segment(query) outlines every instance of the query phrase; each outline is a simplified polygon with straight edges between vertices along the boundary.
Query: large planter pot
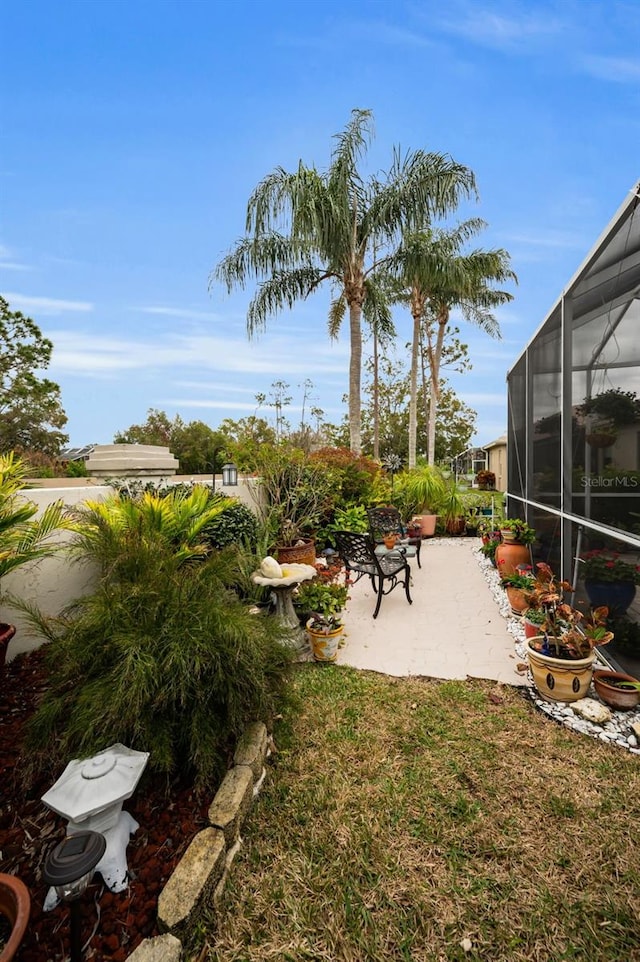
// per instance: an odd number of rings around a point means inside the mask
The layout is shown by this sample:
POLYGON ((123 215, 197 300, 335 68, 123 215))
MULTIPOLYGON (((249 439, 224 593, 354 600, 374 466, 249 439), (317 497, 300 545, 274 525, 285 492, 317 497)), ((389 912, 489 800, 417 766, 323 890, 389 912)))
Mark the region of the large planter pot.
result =
POLYGON ((496 565, 501 575, 512 575, 517 573, 517 566, 521 564, 530 564, 530 554, 529 549, 526 545, 519 543, 503 543, 497 546, 495 557, 496 559, 496 565))
POLYGON ((315 540, 310 539, 300 539, 299 543, 288 546, 278 546, 276 549, 276 555, 277 561, 281 564, 305 564, 314 565, 316 561, 315 540))
POLYGON ((446 533, 451 536, 459 536, 464 533, 466 524, 464 517, 455 517, 446 521, 445 526, 446 533))
POLYGON ((553 702, 573 702, 587 696, 593 672, 594 651, 584 658, 573 660, 563 659, 543 654, 536 650, 536 645, 544 640, 541 635, 527 641, 527 650, 529 663, 537 691, 542 699, 553 702))
MULTIPOLYGON (((522 589, 511 585, 505 586, 507 596, 513 613, 519 615, 526 609, 527 603, 522 589)), ((537 635, 540 632, 536 632, 537 635)))
POLYGON ((10 962, 14 957, 24 936, 29 919, 31 902, 28 890, 21 880, 12 875, 0 873, 0 915, 6 919, 10 928, 10 934, 5 944, 0 946, 0 956, 3 962, 10 962))
POLYGON ((637 708, 640 703, 640 690, 619 688, 611 684, 613 680, 634 682, 638 680, 629 675, 620 672, 604 670, 595 670, 593 677, 593 681, 596 692, 602 701, 616 710, 631 710, 637 708))
POLYGON ((610 614, 618 616, 623 615, 632 603, 636 593, 636 587, 633 582, 602 582, 585 580, 585 587, 590 603, 593 607, 608 606, 610 614))
POLYGON ((419 521, 421 534, 422 537, 431 537, 435 534, 437 519, 437 515, 433 514, 424 514, 416 517, 415 521, 419 521))
POLYGON ((5 623, 0 623, 0 670, 2 669, 5 663, 8 644, 14 636, 16 632, 15 626, 5 623))
POLYGON ((307 623, 307 632, 314 659, 319 662, 335 662, 341 638, 344 631, 344 626, 342 625, 330 632, 316 631, 307 623))

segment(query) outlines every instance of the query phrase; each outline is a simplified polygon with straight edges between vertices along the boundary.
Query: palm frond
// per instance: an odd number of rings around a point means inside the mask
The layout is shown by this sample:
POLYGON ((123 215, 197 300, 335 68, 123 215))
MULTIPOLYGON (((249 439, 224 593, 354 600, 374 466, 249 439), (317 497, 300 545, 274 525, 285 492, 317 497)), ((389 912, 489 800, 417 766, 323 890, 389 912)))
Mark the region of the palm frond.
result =
POLYGON ((249 337, 265 327, 267 318, 271 315, 279 312, 286 307, 292 308, 298 299, 306 297, 322 280, 330 275, 309 264, 291 270, 274 272, 271 277, 261 283, 249 307, 247 315, 247 330, 249 337))
POLYGON ((402 155, 396 148, 392 165, 382 189, 378 192, 371 205, 368 216, 372 221, 370 229, 391 240, 406 230, 422 230, 436 217, 444 217, 457 207, 462 199, 477 194, 474 172, 455 161, 448 155, 420 150, 402 155))
POLYGON ((338 297, 332 299, 329 310, 328 329, 329 335, 332 340, 337 339, 341 325, 346 314, 347 308, 347 301, 343 290, 338 297))
POLYGON ((374 331, 382 344, 388 344, 396 335, 390 305, 390 294, 387 285, 379 280, 374 276, 370 276, 365 281, 364 287, 365 293, 363 304, 363 315, 370 328, 374 331))
POLYGON ((219 263, 210 277, 209 288, 215 281, 222 282, 229 294, 237 286, 244 288, 250 279, 258 279, 276 270, 284 270, 307 260, 309 256, 305 248, 287 236, 274 231, 257 237, 246 237, 239 240, 233 250, 219 263))

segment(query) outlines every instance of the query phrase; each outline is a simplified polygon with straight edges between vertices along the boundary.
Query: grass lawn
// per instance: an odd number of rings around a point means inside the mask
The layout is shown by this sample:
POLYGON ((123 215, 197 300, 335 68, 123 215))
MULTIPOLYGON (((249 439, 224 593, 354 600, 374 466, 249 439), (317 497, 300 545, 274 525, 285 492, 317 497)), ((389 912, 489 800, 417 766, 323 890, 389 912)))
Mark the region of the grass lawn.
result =
POLYGON ((520 692, 481 681, 459 682, 392 678, 335 666, 303 665, 295 675, 300 707, 279 722, 274 732, 277 748, 262 792, 245 827, 244 842, 231 871, 218 917, 195 948, 203 960, 374 962, 378 960, 492 960, 627 962, 640 959, 640 758, 567 731, 537 712, 520 692))

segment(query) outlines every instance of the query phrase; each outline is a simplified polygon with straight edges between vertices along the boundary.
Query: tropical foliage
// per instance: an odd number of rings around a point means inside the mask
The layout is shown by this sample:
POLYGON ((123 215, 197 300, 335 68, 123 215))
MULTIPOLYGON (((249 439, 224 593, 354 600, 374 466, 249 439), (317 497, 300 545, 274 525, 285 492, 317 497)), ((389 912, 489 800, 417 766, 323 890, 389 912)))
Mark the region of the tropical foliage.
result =
POLYGON ((241 602, 233 588, 238 576, 233 551, 212 551, 205 537, 207 525, 226 510, 224 502, 208 503, 208 491, 197 487, 189 496, 179 492, 164 498, 146 494, 137 501, 113 496, 104 503, 92 503, 79 512, 80 525, 73 546, 76 557, 99 567, 98 588, 57 618, 47 619, 32 610, 31 619, 52 643, 47 653, 51 684, 35 716, 28 738, 29 763, 46 767, 50 758, 84 756, 117 741, 150 752, 150 766, 169 775, 182 773, 194 777, 200 786, 209 785, 225 769, 228 747, 250 719, 265 718, 279 706, 284 695, 290 651, 282 642, 278 620, 257 617, 241 602))
POLYGON ((23 460, 10 453, 0 456, 0 578, 27 562, 39 560, 61 549, 62 545, 56 538, 58 531, 73 529, 73 523, 61 501, 49 504, 37 519, 38 507, 35 503, 24 498, 23 492, 26 466, 23 460))
POLYGON ((326 281, 334 288, 329 315, 329 333, 334 338, 348 312, 350 339, 349 400, 350 447, 356 454, 361 452, 361 370, 363 317, 379 330, 390 327, 391 319, 386 293, 377 280, 384 266, 379 250, 393 250, 404 232, 423 229, 434 216, 446 215, 476 189, 473 173, 446 155, 419 150, 403 154, 396 150, 390 170, 383 176, 366 178, 359 167, 373 134, 371 111, 354 110, 344 131, 337 135, 329 169, 323 173, 300 162, 295 172, 277 168, 263 179, 248 200, 245 236, 214 270, 212 280, 222 283, 229 291, 255 280, 259 287, 248 308, 247 329, 250 337, 263 328, 269 317, 313 293, 326 281))

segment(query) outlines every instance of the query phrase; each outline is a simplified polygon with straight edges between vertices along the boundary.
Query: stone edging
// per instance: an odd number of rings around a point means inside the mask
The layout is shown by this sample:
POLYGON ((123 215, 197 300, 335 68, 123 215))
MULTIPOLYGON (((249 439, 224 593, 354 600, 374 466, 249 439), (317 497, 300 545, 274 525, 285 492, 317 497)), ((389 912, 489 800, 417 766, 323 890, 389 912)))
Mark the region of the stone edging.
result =
POLYGON ((194 921, 206 903, 216 902, 222 894, 228 871, 240 844, 240 830, 266 775, 265 763, 269 750, 269 737, 264 723, 252 723, 245 731, 238 742, 234 755, 233 766, 226 774, 212 802, 208 812, 210 827, 201 830, 193 839, 165 885, 158 899, 158 926, 165 934, 142 941, 129 956, 127 962, 179 962, 183 955, 182 940, 191 929, 194 921))

